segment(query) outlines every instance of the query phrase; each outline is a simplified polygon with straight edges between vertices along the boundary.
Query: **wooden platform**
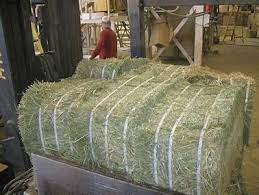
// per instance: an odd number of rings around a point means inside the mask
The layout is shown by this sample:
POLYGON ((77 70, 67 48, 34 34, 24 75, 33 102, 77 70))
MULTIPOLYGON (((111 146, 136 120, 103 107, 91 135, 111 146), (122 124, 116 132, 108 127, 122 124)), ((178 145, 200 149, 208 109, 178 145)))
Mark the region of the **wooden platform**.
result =
POLYGON ((160 192, 156 190, 143 187, 120 180, 109 177, 96 173, 88 171, 84 169, 67 164, 63 162, 32 154, 32 161, 34 168, 34 174, 38 189, 39 195, 43 195, 48 194, 48 195, 55 194, 69 195, 73 194, 78 195, 100 194, 105 195, 121 195, 125 194, 130 195, 159 195, 176 194, 180 193, 172 193, 160 192))

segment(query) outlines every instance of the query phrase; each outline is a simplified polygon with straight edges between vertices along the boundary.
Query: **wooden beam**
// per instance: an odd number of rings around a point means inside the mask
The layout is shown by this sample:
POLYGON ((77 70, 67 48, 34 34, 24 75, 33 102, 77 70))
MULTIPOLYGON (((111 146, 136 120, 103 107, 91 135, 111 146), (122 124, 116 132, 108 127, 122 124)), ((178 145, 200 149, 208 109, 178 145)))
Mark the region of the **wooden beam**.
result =
POLYGON ((144 6, 168 6, 185 5, 189 5, 187 6, 196 5, 202 5, 206 4, 217 5, 223 5, 238 4, 242 5, 247 4, 259 4, 258 0, 144 0, 144 6))
POLYGON ((183 54, 190 64, 191 65, 195 64, 194 63, 192 59, 185 49, 184 48, 180 43, 178 40, 178 38, 177 40, 174 36, 173 40, 174 42, 181 52, 183 54))
POLYGON ((142 0, 128 0, 128 11, 130 26, 131 47, 131 56, 134 57, 145 57, 145 34, 144 15, 144 8, 142 0))
MULTIPOLYGON (((204 22, 204 16, 200 16, 195 18, 195 35, 194 52, 194 64, 200 66, 202 65, 203 46, 203 34, 204 26, 203 28, 204 22)), ((196 13, 202 13, 204 10, 204 6, 195 6, 196 13)))

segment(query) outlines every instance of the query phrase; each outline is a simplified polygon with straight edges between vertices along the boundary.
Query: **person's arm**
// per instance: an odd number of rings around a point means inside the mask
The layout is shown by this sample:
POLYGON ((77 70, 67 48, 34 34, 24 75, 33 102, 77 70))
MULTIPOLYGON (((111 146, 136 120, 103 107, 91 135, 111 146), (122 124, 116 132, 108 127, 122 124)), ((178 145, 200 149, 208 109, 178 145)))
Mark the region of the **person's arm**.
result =
POLYGON ((100 34, 100 37, 96 47, 94 51, 93 51, 91 56, 90 59, 93 59, 100 54, 101 48, 104 47, 105 36, 105 32, 103 30, 100 34))

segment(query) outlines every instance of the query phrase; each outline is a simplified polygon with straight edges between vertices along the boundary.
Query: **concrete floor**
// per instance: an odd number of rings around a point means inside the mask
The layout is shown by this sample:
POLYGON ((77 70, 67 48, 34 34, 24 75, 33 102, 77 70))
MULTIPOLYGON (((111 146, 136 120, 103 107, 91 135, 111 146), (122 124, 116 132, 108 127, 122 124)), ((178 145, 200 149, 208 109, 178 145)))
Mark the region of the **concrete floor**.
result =
POLYGON ((259 47, 249 46, 225 45, 219 45, 212 49, 217 49, 219 53, 217 54, 210 54, 204 57, 204 64, 210 67, 221 71, 226 73, 237 72, 241 72, 246 74, 252 77, 256 80, 257 84, 256 89, 257 89, 256 102, 251 130, 250 131, 250 140, 249 147, 245 148, 243 167, 243 176, 244 176, 248 191, 250 195, 259 195, 259 47))

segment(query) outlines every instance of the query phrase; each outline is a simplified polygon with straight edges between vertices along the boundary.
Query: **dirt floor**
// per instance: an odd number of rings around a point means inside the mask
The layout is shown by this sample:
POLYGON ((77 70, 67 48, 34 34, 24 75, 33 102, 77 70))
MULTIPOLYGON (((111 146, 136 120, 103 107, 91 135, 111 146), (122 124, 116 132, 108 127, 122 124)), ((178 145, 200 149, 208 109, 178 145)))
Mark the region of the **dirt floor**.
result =
POLYGON ((243 173, 249 194, 252 195, 259 195, 259 47, 251 46, 224 45, 223 45, 219 45, 212 49, 217 50, 219 54, 208 54, 205 58, 203 64, 215 69, 228 73, 235 72, 241 72, 253 77, 257 83, 257 88, 256 103, 253 120, 252 126, 250 132, 250 136, 249 147, 245 148, 243 167, 243 173))

